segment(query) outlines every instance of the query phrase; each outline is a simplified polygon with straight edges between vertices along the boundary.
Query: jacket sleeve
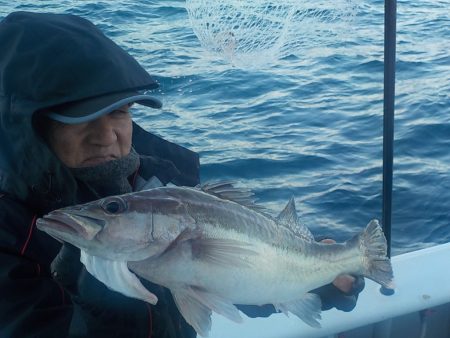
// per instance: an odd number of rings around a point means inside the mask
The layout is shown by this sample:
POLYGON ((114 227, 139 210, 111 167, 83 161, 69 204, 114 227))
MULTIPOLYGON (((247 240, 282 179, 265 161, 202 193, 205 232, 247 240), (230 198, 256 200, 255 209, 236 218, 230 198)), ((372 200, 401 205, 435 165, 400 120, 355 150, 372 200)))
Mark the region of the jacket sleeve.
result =
POLYGON ((35 217, 18 203, 3 197, 0 200, 0 333, 2 337, 67 337, 72 317, 73 309, 69 295, 60 285, 51 278, 48 260, 51 259, 55 246, 50 237, 40 239, 41 235, 35 228, 35 217))

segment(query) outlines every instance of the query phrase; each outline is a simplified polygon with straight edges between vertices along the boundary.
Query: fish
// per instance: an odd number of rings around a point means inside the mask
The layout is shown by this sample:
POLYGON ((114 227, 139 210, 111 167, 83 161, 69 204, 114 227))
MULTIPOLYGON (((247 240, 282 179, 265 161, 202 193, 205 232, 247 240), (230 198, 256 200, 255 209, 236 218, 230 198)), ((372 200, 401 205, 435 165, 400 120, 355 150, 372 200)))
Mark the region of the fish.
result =
POLYGON ((262 206, 254 202, 252 192, 238 187, 229 182, 217 182, 195 187, 166 186, 109 197, 88 203, 55 210, 37 220, 37 228, 60 240, 80 248, 81 260, 91 274, 110 288, 127 296, 143 300, 156 305, 157 297, 145 288, 140 279, 145 279, 169 289, 181 314, 200 336, 207 337, 211 327, 211 315, 213 311, 235 322, 242 322, 241 314, 234 304, 258 305, 273 304, 276 310, 287 314, 292 313, 311 326, 320 327, 321 300, 319 296, 309 291, 332 282, 338 276, 344 274, 362 275, 390 289, 394 288, 392 264, 387 256, 387 243, 379 222, 375 219, 369 222, 362 232, 343 243, 327 244, 315 241, 313 233, 300 221, 293 196, 278 216, 274 217, 262 206))

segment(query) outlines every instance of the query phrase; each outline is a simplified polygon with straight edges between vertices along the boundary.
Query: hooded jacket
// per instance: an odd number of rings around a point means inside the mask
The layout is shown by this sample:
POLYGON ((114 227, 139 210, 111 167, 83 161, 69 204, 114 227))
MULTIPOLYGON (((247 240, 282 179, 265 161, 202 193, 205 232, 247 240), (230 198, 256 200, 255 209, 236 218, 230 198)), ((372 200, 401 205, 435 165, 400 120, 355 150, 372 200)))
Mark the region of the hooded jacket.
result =
MULTIPOLYGON (((74 320, 74 304, 68 292, 50 276, 50 264, 59 251, 60 243, 35 228, 36 218, 57 208, 89 201, 95 198, 85 190, 49 148, 34 127, 35 116, 46 108, 110 93, 157 88, 157 84, 151 77, 131 56, 109 39, 89 21, 70 15, 17 12, 9 15, 0 23, 0 281, 0 337, 67 337, 77 324, 74 320)), ((105 330, 109 337, 192 337, 192 332, 176 310, 170 297, 153 309, 143 302, 127 299, 99 285, 97 290, 106 298, 117 298, 117 302, 123 302, 123 308, 129 310, 126 315, 107 314, 100 325, 108 324, 105 330)), ((155 176, 164 184, 169 183, 194 186, 199 183, 199 160, 197 154, 145 131, 133 122, 133 147, 142 157, 138 175, 145 180, 155 176)), ((74 331, 81 332, 76 326, 74 331)))

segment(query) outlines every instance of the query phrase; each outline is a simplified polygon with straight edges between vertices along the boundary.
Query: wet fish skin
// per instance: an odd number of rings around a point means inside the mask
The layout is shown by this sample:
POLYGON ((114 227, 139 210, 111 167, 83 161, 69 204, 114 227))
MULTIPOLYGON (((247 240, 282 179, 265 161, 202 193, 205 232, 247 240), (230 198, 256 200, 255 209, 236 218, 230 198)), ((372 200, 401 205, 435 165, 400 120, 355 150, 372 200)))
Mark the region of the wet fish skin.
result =
POLYGON ((153 303, 157 300, 140 283, 134 274, 169 288, 181 313, 200 335, 206 336, 211 327, 210 316, 212 310, 238 322, 242 320, 238 311, 233 304, 274 304, 280 311, 293 313, 310 325, 319 327, 321 299, 308 291, 331 282, 339 275, 345 273, 364 275, 387 287, 392 287, 393 272, 386 254, 386 241, 377 220, 371 221, 363 232, 345 243, 337 244, 323 244, 315 242, 310 231, 299 222, 293 198, 276 219, 262 212, 249 201, 249 194, 233 187, 227 183, 205 186, 201 189, 181 187, 163 187, 135 193, 111 197, 72 208, 66 208, 52 213, 38 221, 38 227, 55 237, 69 242, 81 248, 87 270, 113 289, 127 295, 153 303))

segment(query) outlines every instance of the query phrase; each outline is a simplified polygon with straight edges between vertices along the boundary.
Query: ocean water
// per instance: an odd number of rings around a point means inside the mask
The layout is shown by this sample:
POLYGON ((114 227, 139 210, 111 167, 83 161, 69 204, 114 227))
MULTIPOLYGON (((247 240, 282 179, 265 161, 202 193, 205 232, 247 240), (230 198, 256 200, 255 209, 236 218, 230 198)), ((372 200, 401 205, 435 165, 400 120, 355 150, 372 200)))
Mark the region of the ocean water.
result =
MULTIPOLYGON (((80 15, 96 23, 106 34, 131 53, 161 84, 155 94, 165 103, 162 111, 136 110, 134 116, 146 129, 198 152, 202 163, 202 180, 233 180, 254 191, 259 202, 277 214, 294 195, 302 221, 317 235, 345 240, 361 229, 373 218, 381 219, 383 95, 383 0, 365 0, 355 14, 349 34, 343 39, 274 61, 256 69, 236 67, 211 54, 200 44, 191 27, 184 1, 172 0, 138 1, 24 0, 15 2, 0 0, 0 19, 13 11, 59 12, 80 15)), ((398 1, 396 99, 392 236, 392 253, 397 254, 450 241, 450 0, 398 1)))

